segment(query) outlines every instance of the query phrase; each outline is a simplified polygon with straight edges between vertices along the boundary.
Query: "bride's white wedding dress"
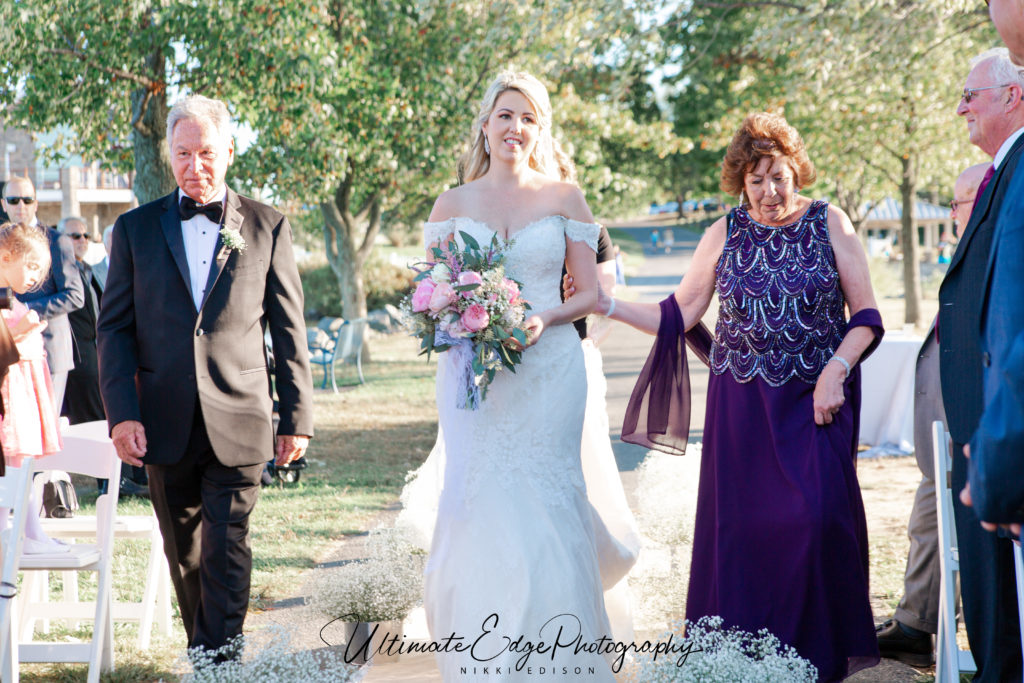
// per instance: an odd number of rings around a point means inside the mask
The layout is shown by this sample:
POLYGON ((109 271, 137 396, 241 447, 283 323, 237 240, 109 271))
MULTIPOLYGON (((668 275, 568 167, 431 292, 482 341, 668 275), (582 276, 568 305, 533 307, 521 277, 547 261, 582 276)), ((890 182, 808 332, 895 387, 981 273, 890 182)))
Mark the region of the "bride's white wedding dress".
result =
MULTIPOLYGON (((516 372, 499 372, 477 411, 457 409, 452 354, 440 355, 436 394, 440 422, 439 439, 445 450, 443 484, 425 577, 425 608, 432 640, 442 642, 454 635, 450 649, 437 657, 445 681, 566 680, 615 681, 607 659, 599 655, 573 651, 577 643, 584 646, 611 635, 603 599, 592 506, 587 502, 580 453, 587 387, 582 348, 573 326, 566 324, 547 327, 538 342, 524 353, 516 372), (557 642, 565 647, 526 655, 526 643, 557 642), (455 653, 453 643, 462 643, 466 650, 455 653)), ((505 260, 506 274, 520 281, 534 313, 558 306, 566 239, 585 242, 596 251, 599 226, 550 215, 515 232, 505 260)), ((424 225, 427 243, 465 232, 484 245, 495 234, 487 225, 467 217, 424 225)))

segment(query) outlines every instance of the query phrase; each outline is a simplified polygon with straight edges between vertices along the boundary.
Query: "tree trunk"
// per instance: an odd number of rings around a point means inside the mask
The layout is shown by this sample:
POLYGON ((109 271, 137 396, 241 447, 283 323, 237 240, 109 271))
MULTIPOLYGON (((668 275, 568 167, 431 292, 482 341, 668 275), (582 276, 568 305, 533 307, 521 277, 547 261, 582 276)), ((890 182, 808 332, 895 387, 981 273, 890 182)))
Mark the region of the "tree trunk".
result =
MULTIPOLYGON (((132 141, 136 173, 133 188, 140 204, 144 204, 169 194, 176 186, 170 163, 169 152, 166 136, 166 120, 169 109, 165 91, 155 92, 155 88, 142 87, 133 91, 130 97, 133 119, 132 141)), ((147 70, 154 82, 161 85, 165 84, 165 64, 163 50, 158 47, 153 50, 147 61, 147 70)))
POLYGON ((920 249, 918 239, 915 210, 915 202, 917 185, 916 160, 914 156, 908 156, 901 159, 903 173, 900 186, 902 202, 901 237, 903 256, 903 274, 905 297, 905 323, 920 326, 922 322, 921 307, 920 249))
POLYGON ((334 199, 322 202, 320 207, 324 220, 324 234, 327 259, 337 278, 341 297, 343 314, 346 319, 364 318, 367 314, 366 292, 363 277, 363 267, 370 253, 381 226, 381 204, 376 192, 369 198, 360 211, 354 214, 351 209, 352 167, 349 175, 335 193, 334 199))

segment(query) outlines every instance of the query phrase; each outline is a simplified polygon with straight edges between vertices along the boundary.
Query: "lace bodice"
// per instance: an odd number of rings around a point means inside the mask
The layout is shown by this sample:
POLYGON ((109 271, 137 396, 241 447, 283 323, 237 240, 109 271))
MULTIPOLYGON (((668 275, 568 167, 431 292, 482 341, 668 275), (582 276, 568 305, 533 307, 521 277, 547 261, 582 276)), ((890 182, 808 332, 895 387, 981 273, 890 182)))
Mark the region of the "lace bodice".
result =
MULTIPOLYGON (((581 341, 571 323, 547 326, 536 344, 526 349, 515 372, 499 371, 477 411, 457 409, 455 396, 463 390, 455 379, 458 369, 451 353, 439 355, 436 399, 446 463, 431 551, 425 574, 424 602, 429 626, 436 640, 454 633, 473 639, 490 613, 499 617, 491 643, 505 638, 555 638, 552 627, 543 627, 558 615, 573 615, 586 643, 610 632, 603 604, 594 528, 594 512, 586 496, 581 457, 582 432, 588 391, 581 341)), ((509 239, 504 270, 522 284, 522 294, 535 313, 558 306, 567 241, 584 241, 596 252, 599 226, 550 215, 527 225, 509 239)), ((582 666, 589 682, 615 683, 608 663, 597 654, 576 654, 570 650, 544 656, 552 671, 582 666)), ((496 234, 485 223, 465 217, 425 225, 428 245, 452 234, 458 244, 461 231, 485 246, 496 234)), ((443 677, 447 683, 490 683, 491 675, 472 668, 475 661, 468 653, 448 653, 438 658, 443 677)), ((525 683, 537 679, 536 668, 515 672, 507 652, 482 663, 504 681, 525 683)))
MULTIPOLYGON (((596 252, 600 225, 580 222, 557 215, 551 215, 532 222, 514 233, 507 242, 510 246, 505 263, 506 273, 523 284, 523 296, 531 304, 533 314, 560 305, 561 272, 565 257, 565 238, 585 242, 596 252)), ((456 217, 440 222, 429 222, 424 225, 425 243, 430 244, 453 234, 458 245, 464 246, 458 233, 462 231, 471 235, 483 245, 497 233, 483 222, 467 217, 456 217)))
MULTIPOLYGON (((447 353, 441 356, 438 373, 437 404, 451 459, 445 485, 459 486, 461 498, 468 502, 478 495, 482 482, 503 481, 514 491, 519 483, 541 492, 558 506, 571 498, 571 491, 583 489, 579 450, 582 411, 587 393, 579 338, 571 324, 548 326, 538 342, 526 350, 516 372, 502 371, 496 377, 478 411, 454 409, 454 391, 447 353), (451 478, 457 472, 457 483, 451 478)), ((506 274, 522 283, 522 293, 535 313, 560 305, 561 269, 565 259, 566 239, 585 242, 596 252, 599 226, 550 215, 533 222, 511 235, 505 262, 506 274)), ((460 231, 470 235, 483 245, 496 233, 485 224, 472 218, 461 217, 424 225, 427 245, 452 235, 461 247, 460 231)))

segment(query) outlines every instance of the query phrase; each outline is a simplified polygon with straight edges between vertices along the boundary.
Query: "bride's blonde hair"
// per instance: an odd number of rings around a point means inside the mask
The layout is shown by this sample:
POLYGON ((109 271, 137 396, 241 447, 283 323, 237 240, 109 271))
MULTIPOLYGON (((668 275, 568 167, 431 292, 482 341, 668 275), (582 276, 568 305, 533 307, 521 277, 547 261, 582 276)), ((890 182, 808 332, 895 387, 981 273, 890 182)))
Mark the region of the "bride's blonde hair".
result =
POLYGON ((529 166, 540 173, 565 182, 576 183, 576 169, 571 159, 552 136, 552 110, 547 90, 537 78, 525 72, 510 71, 502 71, 488 88, 482 100, 478 115, 473 125, 468 147, 459 160, 458 173, 460 183, 466 183, 485 175, 489 169, 490 155, 485 151, 482 124, 488 120, 500 95, 509 90, 516 90, 529 100, 537 117, 539 128, 539 136, 529 159, 529 166))

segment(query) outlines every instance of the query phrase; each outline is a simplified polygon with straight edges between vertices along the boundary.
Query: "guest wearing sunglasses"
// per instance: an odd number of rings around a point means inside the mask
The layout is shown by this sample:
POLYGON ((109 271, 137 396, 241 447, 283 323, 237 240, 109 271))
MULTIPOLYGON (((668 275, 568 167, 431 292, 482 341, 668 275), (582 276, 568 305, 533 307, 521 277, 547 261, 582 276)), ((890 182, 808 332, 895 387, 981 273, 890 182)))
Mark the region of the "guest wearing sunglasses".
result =
POLYGON ((17 297, 31 310, 35 310, 40 319, 47 321, 47 327, 43 330, 44 344, 56 402, 55 409, 59 411, 62 405, 69 371, 74 367, 72 333, 67 314, 84 306, 85 295, 77 267, 71 240, 59 232, 40 223, 36 215, 38 205, 34 185, 28 177, 12 176, 5 185, 0 203, 12 222, 35 226, 48 237, 52 267, 48 276, 40 287, 17 297))
MULTIPOLYGON (((992 358, 983 352, 980 341, 982 297, 999 210, 1012 198, 1008 193, 1015 171, 1024 159, 1024 73, 1011 60, 1005 47, 986 51, 973 60, 956 113, 964 118, 971 142, 993 158, 940 289, 939 335, 941 388, 948 428, 953 440, 952 488, 957 492, 965 487, 969 467, 962 449, 978 429, 983 407, 983 371, 992 358)), ((978 671, 975 681, 1021 681, 1021 654, 1011 542, 981 530, 977 514, 954 496, 954 512, 959 550, 962 606, 968 639, 978 671)))

